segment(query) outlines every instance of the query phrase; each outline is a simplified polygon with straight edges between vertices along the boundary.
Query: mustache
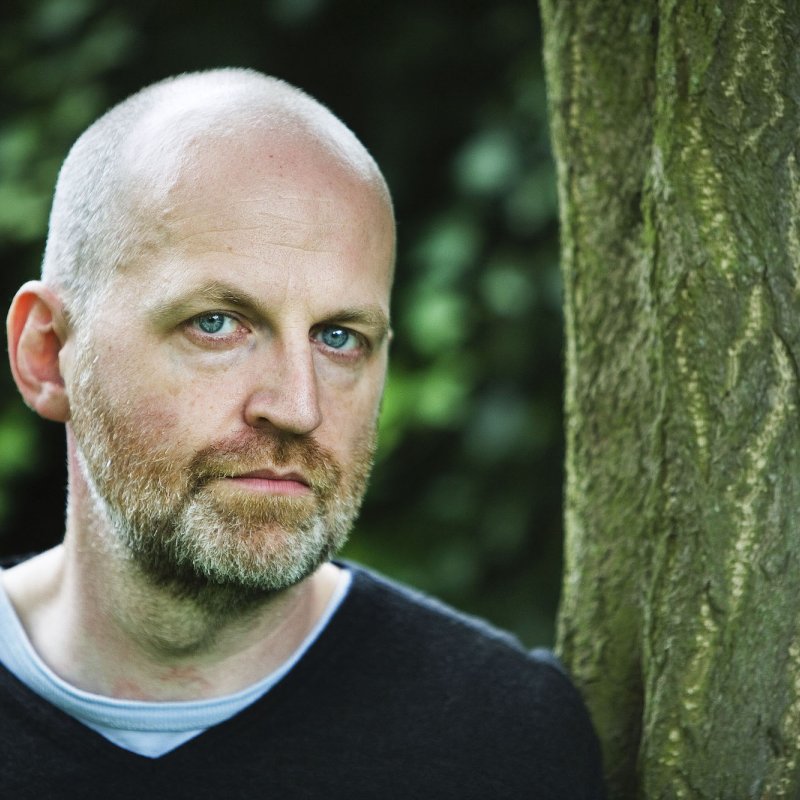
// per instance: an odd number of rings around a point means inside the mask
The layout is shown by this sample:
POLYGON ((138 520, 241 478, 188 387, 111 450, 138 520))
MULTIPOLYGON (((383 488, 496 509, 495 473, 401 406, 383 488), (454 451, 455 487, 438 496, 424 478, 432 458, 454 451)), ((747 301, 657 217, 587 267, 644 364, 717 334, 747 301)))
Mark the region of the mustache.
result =
POLYGON ((261 470, 279 470, 295 472, 301 474, 314 493, 323 497, 331 494, 341 482, 342 470, 333 454, 307 434, 286 434, 279 431, 254 431, 244 433, 236 437, 216 441, 197 452, 190 462, 188 472, 191 477, 192 489, 199 490, 213 480, 261 470))

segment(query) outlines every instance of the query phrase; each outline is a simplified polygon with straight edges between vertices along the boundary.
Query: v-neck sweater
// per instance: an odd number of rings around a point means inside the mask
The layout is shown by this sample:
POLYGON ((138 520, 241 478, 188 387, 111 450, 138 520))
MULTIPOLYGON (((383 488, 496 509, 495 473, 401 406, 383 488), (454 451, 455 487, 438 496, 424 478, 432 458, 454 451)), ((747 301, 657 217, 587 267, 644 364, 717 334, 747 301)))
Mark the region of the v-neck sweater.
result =
POLYGON ((0 796, 21 800, 135 800, 234 800, 238 798, 328 798, 428 798, 446 800, 518 798, 595 800, 603 796, 599 748, 582 700, 566 676, 548 660, 526 652, 513 638, 424 596, 356 567, 349 593, 326 628, 293 669, 263 697, 227 721, 213 727, 160 758, 150 759, 121 749, 35 694, 6 670, 0 667, 0 796))
POLYGON ((40 696, 119 746, 148 757, 160 757, 211 727, 233 716, 264 695, 288 673, 314 642, 335 613, 348 591, 352 576, 347 567, 339 570, 336 587, 325 609, 295 651, 273 671, 251 685, 235 693, 201 700, 160 702, 117 699, 94 694, 74 687, 53 672, 35 651, 0 580, 0 663, 23 683, 40 696))

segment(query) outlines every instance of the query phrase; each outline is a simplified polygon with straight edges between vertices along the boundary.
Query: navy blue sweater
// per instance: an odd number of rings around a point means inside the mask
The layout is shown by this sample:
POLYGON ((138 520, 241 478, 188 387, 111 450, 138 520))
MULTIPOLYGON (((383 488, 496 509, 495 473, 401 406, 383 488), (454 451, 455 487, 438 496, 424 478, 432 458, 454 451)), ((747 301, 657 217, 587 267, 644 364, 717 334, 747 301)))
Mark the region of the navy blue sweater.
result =
POLYGON ((430 798, 437 800, 518 798, 595 800, 603 796, 599 749, 583 703, 568 679, 549 661, 526 653, 512 638, 444 606, 358 568, 349 594, 325 631, 292 671, 260 701, 160 758, 148 759, 119 748, 37 696, 0 666, 0 797, 16 800, 55 800, 59 798, 135 800, 268 798, 278 800, 301 798, 430 798))

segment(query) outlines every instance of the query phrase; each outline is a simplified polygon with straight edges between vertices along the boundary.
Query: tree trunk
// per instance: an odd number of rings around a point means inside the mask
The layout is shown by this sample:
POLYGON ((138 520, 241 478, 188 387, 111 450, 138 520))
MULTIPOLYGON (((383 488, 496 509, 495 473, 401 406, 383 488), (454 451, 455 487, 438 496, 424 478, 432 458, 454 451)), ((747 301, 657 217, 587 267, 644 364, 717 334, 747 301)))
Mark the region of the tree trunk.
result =
POLYGON ((565 581, 559 623, 559 652, 586 696, 602 741, 611 798, 780 798, 800 795, 800 163, 800 4, 770 0, 542 0, 552 131, 559 176, 566 328, 567 428, 565 581))

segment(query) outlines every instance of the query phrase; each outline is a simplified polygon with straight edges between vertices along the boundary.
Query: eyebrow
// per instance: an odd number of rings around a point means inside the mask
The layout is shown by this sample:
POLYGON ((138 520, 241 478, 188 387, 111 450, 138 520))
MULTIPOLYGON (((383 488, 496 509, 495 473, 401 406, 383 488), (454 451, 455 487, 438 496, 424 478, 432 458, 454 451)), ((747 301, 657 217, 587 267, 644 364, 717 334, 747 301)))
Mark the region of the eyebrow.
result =
POLYGON ((210 281, 176 296, 166 298, 153 304, 149 312, 156 321, 168 321, 177 314, 192 312, 199 301, 207 303, 231 306, 247 311, 259 313, 259 304, 256 298, 245 293, 237 291, 223 283, 216 281, 210 281))
POLYGON ((319 324, 344 323, 354 323, 372 329, 376 338, 379 342, 386 338, 390 331, 390 322, 383 310, 376 306, 368 306, 361 308, 349 308, 339 310, 327 315, 319 324))
MULTIPOLYGON (((152 318, 157 322, 169 321, 177 315, 194 312, 199 301, 213 305, 221 305, 237 308, 257 316, 266 316, 263 303, 259 302, 257 297, 233 288, 219 281, 209 281, 180 295, 162 300, 154 304, 150 311, 152 318)), ((390 323, 387 315, 378 305, 369 305, 361 307, 344 308, 327 313, 317 324, 336 324, 355 323, 371 329, 378 342, 387 337, 390 331, 390 323)))

